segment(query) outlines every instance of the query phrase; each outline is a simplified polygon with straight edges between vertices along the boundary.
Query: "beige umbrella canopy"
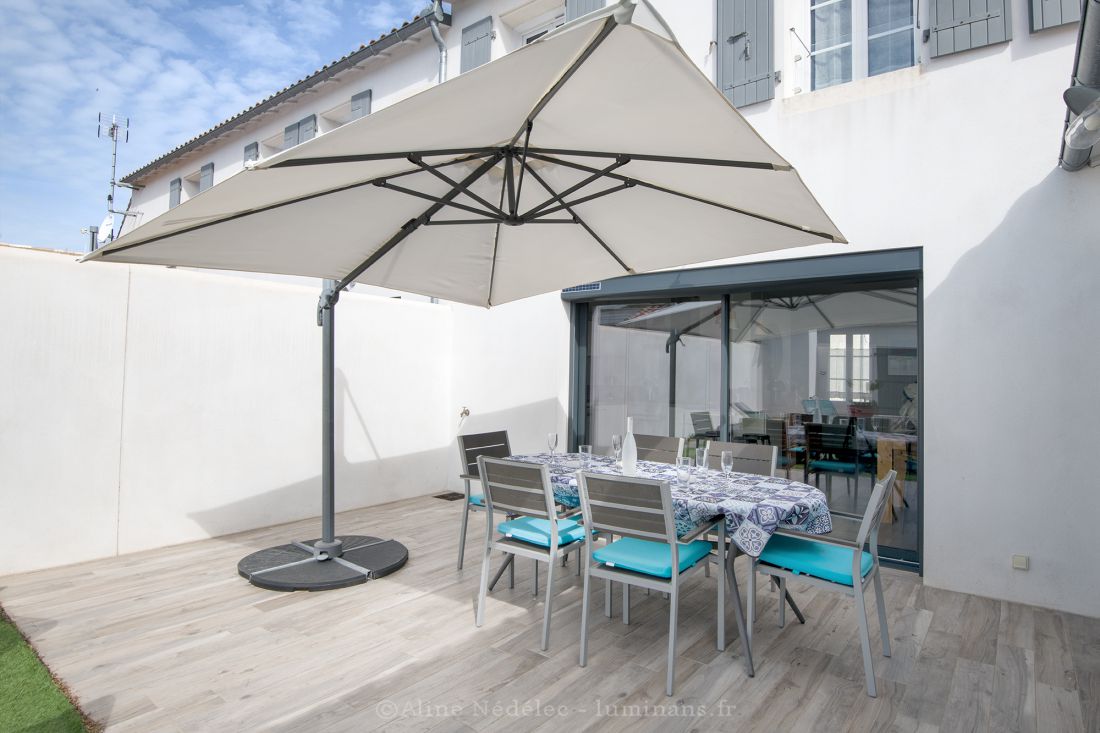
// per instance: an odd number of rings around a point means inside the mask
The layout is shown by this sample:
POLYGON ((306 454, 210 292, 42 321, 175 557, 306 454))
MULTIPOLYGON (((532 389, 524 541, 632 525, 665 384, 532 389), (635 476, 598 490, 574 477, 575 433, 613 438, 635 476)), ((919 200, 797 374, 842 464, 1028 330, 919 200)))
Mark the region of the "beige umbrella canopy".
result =
POLYGON ((335 536, 333 506, 332 348, 335 304, 342 289, 359 282, 486 307, 597 279, 815 243, 846 241, 792 168, 751 127, 685 54, 660 16, 643 0, 623 0, 575 21, 499 59, 253 165, 130 232, 85 259, 314 276, 332 281, 322 296, 318 317, 325 327, 322 539, 285 545, 243 560, 239 571, 257 585, 282 589, 340 587, 397 569, 407 556, 398 543, 335 536))

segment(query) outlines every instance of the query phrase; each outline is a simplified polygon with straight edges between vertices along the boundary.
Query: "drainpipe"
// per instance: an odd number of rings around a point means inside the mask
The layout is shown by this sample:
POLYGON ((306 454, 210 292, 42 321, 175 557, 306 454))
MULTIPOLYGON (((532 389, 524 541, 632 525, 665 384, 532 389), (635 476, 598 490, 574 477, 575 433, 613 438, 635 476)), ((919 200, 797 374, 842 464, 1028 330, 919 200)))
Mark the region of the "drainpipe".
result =
POLYGON ((428 14, 428 22, 432 36, 438 48, 439 54, 438 83, 442 83, 446 79, 447 48, 442 37, 438 24, 444 17, 444 13, 441 0, 434 0, 428 14))
MULTIPOLYGON (((1100 89, 1100 0, 1085 0, 1082 9, 1082 16, 1074 64, 1072 85, 1100 89)), ((1086 150, 1071 148, 1065 145, 1064 135, 1072 120, 1072 112, 1067 108, 1059 163, 1065 171, 1077 171, 1087 166, 1093 149, 1086 150)))

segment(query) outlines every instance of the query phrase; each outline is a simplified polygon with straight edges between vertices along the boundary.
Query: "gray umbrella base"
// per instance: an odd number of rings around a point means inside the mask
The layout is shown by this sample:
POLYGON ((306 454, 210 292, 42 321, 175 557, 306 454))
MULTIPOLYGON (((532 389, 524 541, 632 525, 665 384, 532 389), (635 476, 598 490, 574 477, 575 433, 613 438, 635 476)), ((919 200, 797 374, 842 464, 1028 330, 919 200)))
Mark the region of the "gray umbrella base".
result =
POLYGON ((370 579, 376 579, 400 569, 408 560, 408 551, 402 543, 368 536, 349 535, 336 537, 344 544, 341 557, 319 559, 312 550, 317 539, 277 546, 255 552, 241 559, 238 565, 238 573, 255 586, 269 590, 288 591, 304 590, 313 591, 333 590, 363 583, 370 579))

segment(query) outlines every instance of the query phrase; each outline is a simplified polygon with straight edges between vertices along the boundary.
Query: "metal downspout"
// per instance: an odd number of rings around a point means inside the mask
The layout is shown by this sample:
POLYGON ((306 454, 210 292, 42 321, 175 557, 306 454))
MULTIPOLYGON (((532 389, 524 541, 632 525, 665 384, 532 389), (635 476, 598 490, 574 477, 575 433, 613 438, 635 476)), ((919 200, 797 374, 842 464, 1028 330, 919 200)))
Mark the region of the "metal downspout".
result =
POLYGON ((441 0, 435 0, 432 5, 428 19, 430 31, 439 51, 438 83, 442 83, 446 77, 447 49, 438 26, 439 19, 443 17, 443 12, 441 0))
MULTIPOLYGON (((1082 17, 1074 63, 1072 86, 1080 85, 1100 90, 1100 0, 1084 0, 1082 8, 1082 17)), ((1067 108, 1063 133, 1059 163, 1063 169, 1070 172, 1079 170, 1087 166, 1093 151, 1066 147, 1064 135, 1073 119, 1073 113, 1067 108)))

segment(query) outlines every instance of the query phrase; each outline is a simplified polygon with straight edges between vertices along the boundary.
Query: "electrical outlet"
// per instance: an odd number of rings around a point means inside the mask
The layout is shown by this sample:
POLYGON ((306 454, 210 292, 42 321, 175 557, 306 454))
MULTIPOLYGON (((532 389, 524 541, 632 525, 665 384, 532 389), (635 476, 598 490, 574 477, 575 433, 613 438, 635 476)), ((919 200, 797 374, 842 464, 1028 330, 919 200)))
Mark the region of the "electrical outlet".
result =
POLYGON ((1029 556, 1025 555, 1012 555, 1012 568, 1025 571, 1029 569, 1029 556))

